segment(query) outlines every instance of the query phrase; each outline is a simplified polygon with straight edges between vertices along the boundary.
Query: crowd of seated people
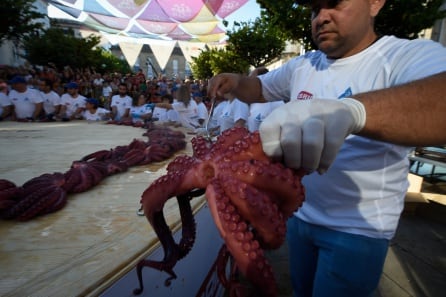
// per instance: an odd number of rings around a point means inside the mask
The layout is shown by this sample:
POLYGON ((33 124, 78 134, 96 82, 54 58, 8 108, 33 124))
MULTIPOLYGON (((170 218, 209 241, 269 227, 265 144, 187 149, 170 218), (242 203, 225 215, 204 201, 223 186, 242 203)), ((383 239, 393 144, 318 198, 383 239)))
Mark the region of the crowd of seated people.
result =
POLYGON ((223 98, 213 98, 215 102, 211 122, 207 123, 212 99, 206 97, 206 81, 196 80, 169 79, 165 76, 157 78, 147 79, 141 70, 131 74, 111 73, 100 73, 92 69, 73 69, 67 65, 59 71, 54 64, 39 67, 24 66, 20 67, 0 66, 0 121, 38 121, 42 122, 83 120, 94 121, 125 121, 136 124, 148 121, 157 121, 161 124, 182 126, 189 130, 202 132, 207 125, 215 136, 223 131, 234 126, 243 126, 252 130, 258 129, 260 117, 256 114, 250 113, 251 107, 228 94, 223 98), (250 123, 254 120, 256 124, 254 129, 250 123))

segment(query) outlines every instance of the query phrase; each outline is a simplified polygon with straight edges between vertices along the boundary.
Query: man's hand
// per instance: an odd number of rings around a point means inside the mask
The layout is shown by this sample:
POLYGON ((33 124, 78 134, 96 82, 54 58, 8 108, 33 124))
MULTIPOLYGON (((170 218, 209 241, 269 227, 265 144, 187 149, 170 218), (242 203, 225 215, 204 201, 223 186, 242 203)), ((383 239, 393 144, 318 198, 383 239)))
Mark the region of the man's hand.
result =
POLYGON ((327 171, 337 154, 346 137, 350 134, 360 132, 365 124, 366 113, 363 104, 355 99, 347 98, 341 100, 325 99, 295 100, 283 105, 274 110, 262 123, 260 127, 260 134, 264 151, 270 157, 282 159, 286 166, 296 169, 304 168, 310 172, 316 170, 321 174, 327 171))

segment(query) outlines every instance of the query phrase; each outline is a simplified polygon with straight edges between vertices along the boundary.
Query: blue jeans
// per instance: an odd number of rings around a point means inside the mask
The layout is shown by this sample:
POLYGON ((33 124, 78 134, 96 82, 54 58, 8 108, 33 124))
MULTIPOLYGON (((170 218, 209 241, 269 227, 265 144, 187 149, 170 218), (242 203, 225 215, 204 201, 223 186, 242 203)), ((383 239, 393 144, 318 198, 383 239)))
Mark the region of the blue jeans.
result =
POLYGON ((291 279, 295 297, 301 297, 367 297, 371 296, 378 285, 389 245, 389 239, 376 239, 364 236, 346 233, 333 230, 320 226, 307 223, 293 216, 287 222, 287 239, 289 247, 291 279))

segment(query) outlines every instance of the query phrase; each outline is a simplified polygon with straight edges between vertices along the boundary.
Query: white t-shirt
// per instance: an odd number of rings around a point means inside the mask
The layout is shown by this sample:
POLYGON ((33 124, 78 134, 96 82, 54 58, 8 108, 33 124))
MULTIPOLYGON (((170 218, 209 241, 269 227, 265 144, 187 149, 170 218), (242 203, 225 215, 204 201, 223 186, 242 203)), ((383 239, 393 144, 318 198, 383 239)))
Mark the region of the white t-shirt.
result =
POLYGON ((132 118, 132 122, 145 121, 140 117, 143 115, 149 114, 152 113, 152 109, 150 105, 146 104, 139 106, 132 106, 130 109, 130 114, 132 118))
POLYGON ((159 122, 179 122, 179 116, 177 112, 173 109, 169 109, 157 107, 155 107, 153 111, 153 117, 158 119, 159 122))
POLYGON ((213 110, 211 119, 208 125, 209 128, 215 128, 219 126, 219 123, 222 112, 225 106, 228 102, 228 101, 224 100, 226 101, 221 101, 217 104, 216 102, 213 110))
POLYGON ((102 78, 95 78, 93 81, 93 85, 96 86, 102 86, 104 81, 104 79, 102 78))
POLYGON ((131 97, 127 95, 123 97, 122 97, 118 94, 113 96, 112 95, 111 106, 111 107, 116 106, 117 110, 117 114, 115 120, 120 120, 125 114, 127 109, 130 109, 132 106, 132 99, 131 97))
POLYGON ((92 113, 88 110, 85 110, 83 113, 83 117, 85 120, 92 121, 102 121, 107 119, 107 114, 111 113, 110 112, 110 111, 104 108, 98 107, 95 112, 96 113, 92 113))
POLYGON ((24 119, 28 117, 32 117, 35 111, 36 104, 44 102, 40 92, 40 91, 28 87, 25 92, 21 93, 15 90, 11 90, 9 94, 9 99, 14 106, 15 114, 18 119, 24 119))
POLYGON ((86 99, 87 98, 82 95, 78 94, 76 98, 73 98, 70 94, 66 93, 61 96, 61 105, 65 105, 66 107, 66 116, 69 117, 75 113, 78 108, 84 108, 86 105, 86 99))
POLYGON ((249 131, 252 132, 259 130, 260 125, 263 121, 275 108, 284 104, 286 103, 283 101, 270 101, 272 102, 260 103, 253 103, 249 105, 249 115, 247 124, 248 126, 249 131))
POLYGON ((11 106, 12 104, 12 103, 9 98, 5 93, 1 92, 0 93, 0 116, 1 116, 3 112, 3 108, 7 106, 11 106))
POLYGON ((208 115, 208 110, 206 106, 203 102, 199 102, 201 103, 197 104, 198 118, 203 120, 207 121, 208 115))
POLYGON ((177 102, 179 101, 172 103, 173 110, 174 109, 177 113, 179 118, 179 122, 180 122, 182 126, 193 130, 201 126, 199 125, 198 120, 198 108, 196 103, 194 100, 190 100, 189 105, 188 104, 187 108, 183 102, 177 102))
MULTIPOLYGON (((336 159, 327 172, 322 175, 314 173, 303 178, 303 183, 306 189, 306 200, 295 215, 303 220, 313 224, 322 225, 335 230, 377 238, 391 239, 394 235, 404 203, 404 198, 408 185, 407 177, 409 168, 407 155, 410 148, 357 136, 350 135, 341 148, 336 159)), ((384 36, 359 54, 336 60, 329 59, 319 51, 311 52, 293 59, 280 68, 258 77, 262 82, 264 97, 268 100, 275 100, 279 98, 294 100, 307 100, 313 98, 331 98, 354 97, 354 94, 385 88, 402 84, 441 72, 446 71, 446 48, 440 44, 429 40, 408 40, 398 39, 392 36, 384 36)))
POLYGON ((249 105, 243 102, 236 98, 231 101, 229 101, 223 106, 219 120, 220 132, 222 132, 233 127, 234 127, 236 121, 242 119, 246 121, 248 120, 249 112, 249 105))
POLYGON ((57 105, 58 107, 61 103, 61 97, 55 92, 51 90, 49 93, 41 92, 41 94, 44 100, 43 103, 43 108, 46 114, 52 114, 55 112, 56 108, 57 105))
POLYGON ((112 94, 113 91, 110 85, 106 85, 108 86, 104 86, 102 92, 103 96, 108 97, 112 94))

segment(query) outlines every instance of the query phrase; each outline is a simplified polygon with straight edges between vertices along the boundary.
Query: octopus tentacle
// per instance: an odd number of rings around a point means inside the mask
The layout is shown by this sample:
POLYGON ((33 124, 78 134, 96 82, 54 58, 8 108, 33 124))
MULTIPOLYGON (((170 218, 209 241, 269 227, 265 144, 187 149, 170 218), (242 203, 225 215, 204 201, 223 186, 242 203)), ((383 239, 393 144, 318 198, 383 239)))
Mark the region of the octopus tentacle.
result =
POLYGON ((143 153, 143 150, 137 149, 131 149, 130 151, 126 153, 123 157, 123 161, 129 166, 133 166, 138 165, 143 161, 145 157, 143 153))
POLYGON ((78 193, 86 191, 100 183, 107 175, 108 171, 106 163, 97 161, 86 162, 80 161, 74 161, 70 170, 65 173, 66 179, 69 184, 67 187, 67 191, 73 193, 78 193), (73 178, 72 175, 79 176, 73 178))
MULTIPOLYGON (((263 152, 259 132, 250 133, 245 128, 233 128, 222 133, 214 144, 201 137, 192 138, 193 156, 181 156, 174 159, 167 167, 167 174, 154 181, 143 194, 142 201, 145 214, 151 225, 160 224, 158 214, 162 209, 164 204, 170 197, 182 195, 194 189, 206 189, 205 195, 213 218, 218 230, 235 262, 232 278, 224 281, 231 296, 244 296, 249 292, 248 288, 232 279, 240 272, 254 285, 252 289, 257 289, 256 294, 260 296, 277 296, 277 288, 271 267, 263 253, 264 248, 278 248, 284 243, 286 230, 286 219, 301 206, 304 199, 304 189, 300 182, 304 173, 289 169, 267 157, 263 152)), ((219 257, 228 258, 227 254, 221 252, 219 257)))
POLYGON ((17 217, 18 220, 25 221, 30 219, 42 213, 46 213, 48 209, 60 199, 66 199, 66 192, 59 188, 55 189, 50 187, 45 190, 39 191, 31 195, 34 199, 32 201, 32 205, 31 205, 21 213, 17 217))
POLYGON ((112 151, 110 150, 100 150, 87 155, 86 155, 79 160, 82 161, 103 161, 108 160, 112 158, 112 151))
POLYGON ((257 188, 267 191, 271 193, 276 193, 272 197, 280 197, 275 201, 286 218, 287 218, 300 207, 304 200, 304 190, 300 182, 300 177, 293 173, 293 171, 284 167, 283 165, 275 163, 267 163, 256 160, 252 160, 248 162, 240 161, 229 162, 220 165, 218 174, 222 176, 227 175, 232 176, 246 183, 251 184, 257 188))
POLYGON ((23 192, 17 203, 8 210, 5 215, 6 218, 16 218, 23 221, 28 220, 36 216, 48 212, 59 199, 66 199, 66 192, 63 188, 65 182, 65 178, 63 174, 57 172, 52 174, 43 174, 28 181, 22 186, 23 192))
POLYGON ((271 249, 279 248, 285 240, 286 226, 286 220, 280 212, 276 204, 272 203, 267 193, 261 192, 251 185, 231 177, 228 176, 219 180, 225 185, 223 190, 237 209, 237 211, 242 218, 253 226, 257 240, 261 243, 261 246, 271 249))
POLYGON ((237 266, 244 275, 253 282, 254 286, 265 296, 275 296, 277 291, 275 279, 271 266, 266 259, 258 241, 254 239, 254 235, 245 223, 241 219, 236 210, 236 208, 227 196, 220 181, 213 179, 206 192, 207 201, 214 201, 210 206, 211 212, 220 234, 225 241, 228 249, 236 261, 237 266))
POLYGON ((111 160, 106 163, 107 173, 108 176, 115 174, 124 172, 128 170, 128 164, 123 161, 119 160, 111 160))
POLYGON ((8 209, 9 208, 16 204, 18 198, 21 196, 23 189, 22 187, 18 187, 12 182, 8 180, 4 179, 0 179, 0 210, 8 209))
POLYGON ((177 262, 189 253, 195 241, 196 231, 196 225, 191 206, 189 201, 193 198, 204 194, 204 190, 195 190, 183 195, 177 196, 183 228, 182 229, 182 237, 177 245, 173 238, 172 233, 165 220, 162 210, 156 212, 152 214, 153 226, 154 230, 158 237, 163 248, 164 253, 164 257, 162 261, 146 260, 141 260, 137 265, 137 274, 140 288, 134 290, 134 294, 138 295, 142 293, 143 289, 142 272, 143 267, 149 267, 166 272, 171 276, 164 281, 166 286, 170 285, 170 281, 177 277, 173 269, 177 262))
POLYGON ((177 197, 179 205, 181 219, 182 221, 182 237, 179 243, 180 255, 180 259, 184 258, 188 254, 192 248, 195 241, 196 235, 196 225, 192 210, 190 203, 190 200, 195 197, 201 196, 205 193, 205 189, 198 189, 190 192, 185 195, 182 195, 177 197))
POLYGON ((179 256, 179 249, 173 238, 171 231, 168 226, 163 215, 162 211, 158 211, 153 214, 153 222, 157 222, 156 223, 157 228, 155 230, 163 247, 164 253, 164 259, 161 261, 147 260, 143 260, 139 261, 136 268, 137 270, 137 275, 140 288, 134 289, 133 293, 137 295, 141 294, 144 288, 142 278, 142 271, 143 267, 151 267, 158 270, 164 271, 171 276, 164 282, 166 286, 170 284, 171 279, 178 278, 173 270, 179 256))

